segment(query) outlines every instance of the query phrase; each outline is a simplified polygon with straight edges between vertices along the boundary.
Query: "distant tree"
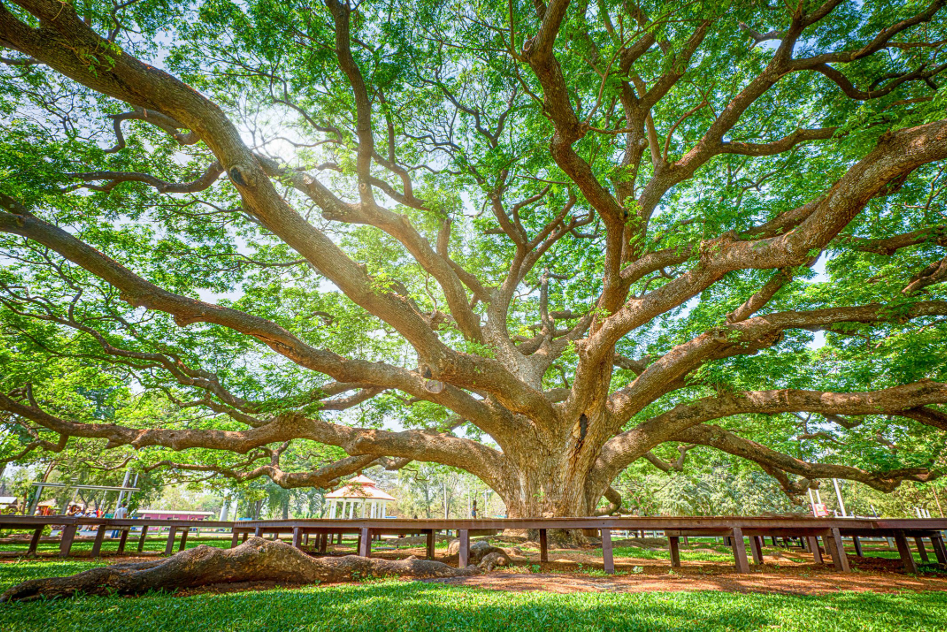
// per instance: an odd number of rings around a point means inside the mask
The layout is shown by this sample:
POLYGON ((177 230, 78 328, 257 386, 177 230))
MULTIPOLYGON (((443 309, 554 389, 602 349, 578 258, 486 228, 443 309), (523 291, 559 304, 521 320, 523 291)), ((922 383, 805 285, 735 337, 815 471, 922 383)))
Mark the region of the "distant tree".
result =
POLYGON ((664 473, 646 470, 640 467, 628 469, 613 485, 627 497, 630 510, 641 515, 759 515, 809 512, 808 506, 793 502, 781 489, 776 480, 757 469, 745 467, 716 455, 708 461, 692 465, 687 469, 673 470, 664 473))
POLYGON ((436 464, 418 463, 407 467, 399 471, 399 481, 398 508, 403 517, 410 518, 416 516, 429 519, 445 517, 445 510, 449 516, 453 512, 453 517, 462 517, 456 515, 456 511, 452 512, 455 505, 460 477, 457 471, 436 464))
MULTIPOLYGON (((947 517, 947 491, 943 484, 943 478, 934 483, 924 484, 908 482, 898 487, 894 492, 884 493, 863 485, 843 480, 839 482, 847 512, 862 516, 872 516, 912 518, 917 517, 917 509, 927 510, 934 517, 947 517)), ((838 509, 834 491, 828 486, 822 493, 822 500, 832 509, 838 509)))
POLYGON ((163 509, 173 509, 183 511, 198 511, 216 513, 220 511, 222 503, 220 498, 199 488, 190 488, 186 485, 167 485, 162 491, 161 495, 150 504, 150 508, 163 509))

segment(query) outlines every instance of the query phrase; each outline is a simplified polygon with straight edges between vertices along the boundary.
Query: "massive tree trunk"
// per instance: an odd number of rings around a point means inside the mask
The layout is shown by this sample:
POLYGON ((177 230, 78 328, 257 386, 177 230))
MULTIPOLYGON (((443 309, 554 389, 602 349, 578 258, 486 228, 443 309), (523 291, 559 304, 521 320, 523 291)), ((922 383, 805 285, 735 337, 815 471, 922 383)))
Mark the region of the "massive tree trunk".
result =
MULTIPOLYGON (((560 422, 560 427, 569 430, 548 436, 539 451, 531 444, 520 446, 515 440, 504 447, 516 464, 498 483, 494 488, 503 500, 510 518, 548 517, 588 517, 596 514, 596 507, 606 490, 592 474, 594 464, 601 452, 602 441, 595 438, 589 431, 588 416, 578 415, 574 423, 560 422)), ((551 543, 560 547, 584 546, 589 543, 588 536, 598 536, 596 531, 557 530, 547 532, 551 543)), ((508 530, 507 535, 526 537, 534 540, 538 538, 537 530, 508 530)), ((618 503, 609 506, 610 512, 618 511, 622 500, 618 496, 618 503)))
POLYGON ((505 502, 508 516, 512 518, 541 517, 577 517, 590 515, 601 494, 593 499, 589 497, 588 473, 571 460, 556 454, 545 459, 537 458, 527 458, 515 471, 509 480, 503 482, 496 490, 505 502))
POLYGON ((611 479, 604 481, 596 475, 603 449, 612 434, 615 420, 610 417, 605 405, 608 382, 603 376, 592 386, 601 395, 597 400, 598 405, 569 415, 567 410, 560 412, 554 419, 543 419, 542 429, 527 442, 518 436, 508 436, 503 443, 504 452, 515 465, 507 471, 495 489, 505 501, 510 517, 576 517, 593 515, 599 501, 605 493, 611 479))
MULTIPOLYGON (((507 508, 507 518, 555 517, 586 517, 593 514, 594 504, 590 505, 581 473, 565 464, 556 463, 554 467, 544 467, 520 470, 516 478, 511 483, 512 491, 507 494, 499 493, 507 508)), ((557 547, 571 548, 588 544, 588 535, 598 535, 593 531, 552 529, 547 532, 550 543, 557 547)), ((538 529, 508 529, 503 533, 508 536, 524 537, 530 540, 538 540, 538 529)))

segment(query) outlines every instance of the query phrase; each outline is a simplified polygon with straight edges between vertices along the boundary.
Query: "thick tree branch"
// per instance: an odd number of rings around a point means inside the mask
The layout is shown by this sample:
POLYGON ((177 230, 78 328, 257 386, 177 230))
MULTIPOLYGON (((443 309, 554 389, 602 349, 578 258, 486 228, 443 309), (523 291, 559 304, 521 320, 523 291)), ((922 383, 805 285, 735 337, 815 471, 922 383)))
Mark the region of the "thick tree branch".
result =
POLYGON ((146 471, 165 468, 185 471, 217 473, 239 482, 253 480, 265 476, 284 489, 308 488, 329 489, 338 484, 340 478, 369 467, 379 461, 379 457, 372 455, 359 455, 345 458, 308 472, 286 472, 276 463, 263 464, 246 470, 210 465, 183 463, 166 460, 159 461, 149 466, 146 471))
POLYGON ((116 153, 126 147, 126 142, 122 128, 122 122, 128 120, 139 120, 149 123, 158 127, 175 139, 180 145, 193 145, 199 141, 198 135, 193 132, 183 133, 179 131, 185 126, 159 112, 140 108, 136 108, 131 111, 111 116, 116 137, 116 144, 105 153, 116 153))
POLYGON ((104 192, 109 192, 118 185, 125 182, 141 182, 152 186, 160 193, 194 193, 206 190, 216 181, 224 171, 219 162, 214 162, 207 168, 203 174, 191 182, 179 183, 167 182, 149 174, 130 172, 99 171, 78 173, 67 173, 66 176, 83 182, 108 181, 103 185, 88 184, 80 185, 84 188, 104 192))
POLYGON ((740 269, 772 269, 801 265, 810 259, 812 251, 824 248, 872 198, 895 191, 909 174, 923 164, 947 158, 947 120, 887 134, 870 154, 854 166, 817 202, 815 207, 796 228, 783 235, 752 241, 736 240, 731 234, 702 245, 700 261, 691 270, 644 296, 630 300, 619 310, 605 320, 601 328, 585 341, 577 374, 577 383, 590 380, 590 372, 622 336, 668 310, 682 304, 730 271, 740 269))
MULTIPOLYGON (((794 474, 810 481, 816 479, 839 478, 860 482, 884 492, 891 492, 906 480, 921 482, 929 482, 943 475, 942 472, 925 468, 903 468, 885 471, 872 472, 849 466, 825 463, 811 463, 780 453, 758 443, 738 436, 720 427, 711 425, 700 425, 679 433, 678 438, 695 444, 710 446, 728 453, 757 463, 772 474, 776 471, 794 474)), ((776 476, 777 480, 786 487, 782 476, 776 476)))
POLYGON ((473 473, 489 484, 496 484, 508 466, 502 454, 475 441, 427 431, 407 431, 395 432, 344 426, 294 414, 280 415, 265 425, 243 431, 175 429, 135 429, 115 424, 68 421, 50 414, 36 407, 22 404, 0 393, 0 409, 33 422, 60 435, 107 440, 106 449, 124 445, 139 449, 151 446, 160 446, 179 451, 191 448, 201 448, 245 454, 254 448, 301 438, 340 447, 353 456, 402 457, 423 461, 432 461, 464 469, 473 473))
POLYGON ((927 243, 947 247, 947 225, 937 225, 886 238, 873 239, 841 235, 832 244, 844 248, 859 251, 888 256, 904 248, 927 243))
POLYGON ((882 305, 874 305, 795 312, 780 312, 750 318, 711 330, 677 346, 652 363, 627 387, 613 393, 609 401, 614 417, 614 425, 617 429, 646 405, 680 384, 685 376, 699 366, 709 361, 741 354, 751 354, 779 342, 786 329, 799 329, 811 331, 825 331, 844 323, 902 323, 917 318, 947 315, 947 301, 928 301, 917 303, 906 309, 891 309, 882 305))
POLYGON ((32 0, 21 4, 41 22, 38 28, 29 27, 0 5, 0 28, 12 45, 42 61, 57 71, 99 92, 139 107, 160 112, 196 133, 213 152, 240 194, 247 211, 299 253, 358 304, 377 317, 395 327, 415 348, 432 362, 440 363, 452 355, 409 302, 392 293, 378 292, 370 276, 326 236, 290 207, 276 190, 256 156, 242 141, 239 133, 220 108, 178 80, 122 52, 116 52, 78 17, 73 7, 51 0, 32 0), (102 51, 109 63, 90 66, 86 58, 75 51, 102 51))
POLYGON ((914 419, 930 419, 929 415, 917 415, 917 409, 935 404, 947 403, 947 384, 925 381, 876 391, 840 393, 788 389, 739 393, 702 399, 688 404, 681 404, 609 440, 604 446, 595 464, 594 478, 604 485, 611 481, 627 465, 640 458, 658 444, 675 440, 687 443, 703 443, 693 439, 704 431, 687 432, 692 428, 709 421, 741 414, 775 414, 791 412, 809 412, 832 415, 881 415, 888 414, 902 416, 914 415, 914 419))

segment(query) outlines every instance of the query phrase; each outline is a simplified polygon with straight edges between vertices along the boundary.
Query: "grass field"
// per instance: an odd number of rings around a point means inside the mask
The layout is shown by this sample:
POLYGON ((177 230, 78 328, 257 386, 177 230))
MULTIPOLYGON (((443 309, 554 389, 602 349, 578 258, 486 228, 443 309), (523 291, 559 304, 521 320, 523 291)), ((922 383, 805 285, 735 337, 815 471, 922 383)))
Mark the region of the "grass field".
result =
MULTIPOLYGON (((733 554, 729 547, 713 546, 704 544, 687 546, 682 544, 680 548, 682 554, 687 560, 725 562, 733 559, 733 554)), ((618 558, 631 558, 651 560, 670 560, 670 552, 666 549, 618 546, 613 548, 613 557, 618 558)), ((589 553, 601 556, 601 548, 589 553)), ((747 554, 751 555, 748 547, 747 554)))
MULTIPOLYGON (((462 630, 507 632, 525 630, 616 631, 674 631, 678 632, 764 630, 814 632, 947 631, 947 593, 841 593, 819 596, 795 596, 712 592, 640 593, 510 593, 412 582, 373 581, 350 585, 178 597, 167 594, 151 594, 137 598, 110 597, 106 598, 81 597, 76 599, 0 605, 0 629, 6 632, 73 631, 161 631, 176 632, 283 630, 354 631, 462 630)), ((75 573, 103 564, 103 561, 25 561, 0 565, 0 590, 27 579, 75 573)))

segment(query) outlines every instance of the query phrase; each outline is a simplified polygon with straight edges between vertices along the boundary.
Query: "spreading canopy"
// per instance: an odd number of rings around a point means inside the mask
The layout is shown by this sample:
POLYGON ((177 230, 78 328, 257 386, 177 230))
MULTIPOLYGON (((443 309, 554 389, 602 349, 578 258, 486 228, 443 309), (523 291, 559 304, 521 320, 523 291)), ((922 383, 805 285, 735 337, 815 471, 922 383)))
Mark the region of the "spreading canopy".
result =
POLYGON ((471 471, 500 494, 512 514, 588 514, 606 497, 612 512, 622 503, 609 482, 640 458, 666 470, 684 467, 691 446, 709 447, 755 464, 796 494, 820 478, 843 477, 889 491, 904 480, 927 481, 943 473, 947 393, 947 235, 946 2, 617 2, 294 1, 96 2, 1 0, 0 5, 0 100, 1 407, 5 429, 21 446, 10 458, 64 449, 72 439, 149 456, 149 463, 246 480, 267 475, 282 487, 324 486, 367 466, 401 467, 416 459, 471 471), (112 412, 104 416, 93 392, 108 398, 112 412))

